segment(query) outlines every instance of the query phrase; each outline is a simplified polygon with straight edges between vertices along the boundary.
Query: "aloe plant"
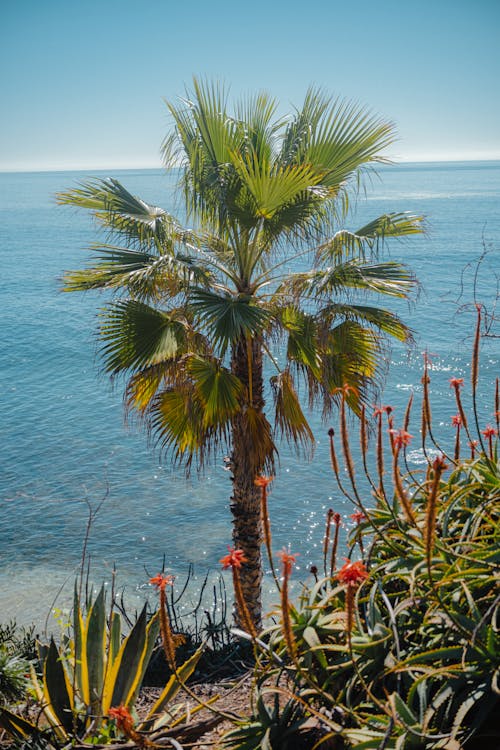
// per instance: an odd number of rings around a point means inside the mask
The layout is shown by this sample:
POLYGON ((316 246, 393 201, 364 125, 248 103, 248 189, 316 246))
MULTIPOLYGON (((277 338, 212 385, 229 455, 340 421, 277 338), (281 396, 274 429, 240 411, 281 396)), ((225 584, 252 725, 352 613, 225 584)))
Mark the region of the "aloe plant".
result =
MULTIPOLYGON (((420 435, 427 466, 421 472, 409 472, 405 452, 418 428, 410 427, 412 402, 408 406, 401 428, 396 426, 390 406, 375 409, 374 451, 370 451, 369 430, 364 412, 361 417, 362 465, 367 483, 359 481, 350 448, 351 441, 341 404, 338 435, 330 429, 331 464, 341 490, 355 504, 355 526, 348 537, 349 561, 337 570, 338 527, 333 510, 328 511, 323 547, 323 569, 328 575, 318 581, 319 560, 313 571, 314 581, 304 585, 297 605, 283 600, 283 584, 274 624, 254 642, 261 651, 257 663, 256 685, 262 685, 257 706, 271 693, 283 696, 303 711, 298 733, 313 719, 318 743, 334 736, 335 748, 363 750, 483 750, 500 747, 497 715, 500 704, 500 592, 500 463, 499 458, 500 384, 496 382, 492 413, 497 426, 482 429, 477 413, 480 309, 478 314, 471 369, 473 415, 467 415, 460 396, 463 378, 450 379, 450 405, 459 409, 451 425, 456 428, 453 451, 440 450, 433 427, 427 362, 424 366, 420 435), (461 442, 465 436, 468 443, 467 458, 461 442), (370 499, 366 500, 366 486, 370 486, 370 499), (336 523, 332 539, 330 524, 336 523)), ((226 746, 235 750, 257 747, 268 726, 267 712, 257 711, 226 737, 226 746)), ((272 748, 296 746, 286 727, 274 715, 272 748)))

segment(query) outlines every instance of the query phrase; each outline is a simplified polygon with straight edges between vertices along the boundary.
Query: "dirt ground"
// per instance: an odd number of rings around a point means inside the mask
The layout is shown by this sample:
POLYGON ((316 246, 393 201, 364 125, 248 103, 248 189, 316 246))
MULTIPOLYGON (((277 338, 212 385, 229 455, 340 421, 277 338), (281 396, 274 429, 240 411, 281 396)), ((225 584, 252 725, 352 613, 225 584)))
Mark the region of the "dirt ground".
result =
MULTIPOLYGON (((175 702, 181 713, 187 713, 187 722, 177 731, 173 730, 166 734, 176 739, 184 750, 215 750, 219 746, 222 735, 234 726, 229 718, 224 718, 221 714, 237 717, 248 716, 250 705, 250 697, 252 686, 252 675, 248 673, 238 678, 231 680, 226 680, 216 683, 202 683, 191 686, 192 696, 184 692, 180 693, 175 702), (213 711, 208 708, 199 708, 199 701, 205 703, 210 701, 213 711)), ((160 688, 143 688, 137 707, 139 714, 146 713, 149 707, 156 699, 160 693, 160 688)))

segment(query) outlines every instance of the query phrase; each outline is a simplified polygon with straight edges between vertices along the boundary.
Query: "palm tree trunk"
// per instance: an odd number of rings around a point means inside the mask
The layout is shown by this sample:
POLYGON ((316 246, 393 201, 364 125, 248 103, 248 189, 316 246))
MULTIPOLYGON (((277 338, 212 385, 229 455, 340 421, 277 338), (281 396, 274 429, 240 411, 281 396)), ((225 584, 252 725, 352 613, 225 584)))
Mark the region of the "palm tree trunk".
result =
MULTIPOLYGON (((260 490, 254 483, 255 479, 263 470, 262 452, 256 444, 255 431, 249 426, 248 408, 255 410, 259 418, 267 425, 263 411, 264 403, 263 393, 262 352, 260 341, 256 339, 248 341, 243 339, 233 346, 231 361, 232 372, 239 378, 246 388, 247 397, 242 409, 232 420, 232 445, 231 464, 233 487, 230 508, 233 518, 233 548, 243 550, 248 562, 240 569, 240 578, 244 597, 251 617, 257 631, 261 628, 262 612, 261 587, 262 577, 262 557, 261 553, 262 533, 260 490)), ((242 626, 239 616, 235 610, 236 625, 242 626)))

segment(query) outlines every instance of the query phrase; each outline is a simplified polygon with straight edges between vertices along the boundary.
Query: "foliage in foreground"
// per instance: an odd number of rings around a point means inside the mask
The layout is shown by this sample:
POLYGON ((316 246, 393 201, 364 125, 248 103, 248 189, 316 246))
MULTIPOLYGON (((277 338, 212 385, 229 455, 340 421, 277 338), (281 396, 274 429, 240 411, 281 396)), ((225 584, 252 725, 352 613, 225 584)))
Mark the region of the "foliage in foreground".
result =
POLYGON ((29 663, 35 656, 35 650, 34 627, 27 628, 18 626, 15 621, 0 625, 0 704, 7 704, 14 702, 23 696, 26 688, 26 674, 29 670, 29 663))
MULTIPOLYGON (((339 439, 346 472, 341 472, 335 434, 329 430, 333 472, 342 490, 356 506, 348 558, 340 568, 337 564, 341 517, 330 509, 323 546, 323 575, 311 568, 313 582, 304 585, 297 606, 291 603, 288 590, 295 557, 288 549, 281 552, 282 578, 275 577, 281 603, 274 613, 274 624, 262 633, 252 632, 252 620, 242 611, 240 620, 249 624, 247 636, 253 643, 256 660, 254 695, 251 714, 238 720, 220 712, 213 720, 232 719, 236 726, 222 739, 226 750, 311 750, 318 747, 346 750, 497 750, 500 743, 497 716, 500 705, 499 571, 500 469, 498 450, 500 391, 497 379, 493 412, 494 427, 480 428, 476 409, 480 318, 479 312, 471 371, 473 414, 468 418, 461 399, 462 379, 451 378, 458 413, 451 419, 457 435, 449 455, 439 450, 433 434, 429 393, 429 367, 425 363, 420 428, 425 469, 415 474, 408 470, 405 448, 410 444, 411 400, 401 428, 396 427, 391 407, 376 408, 375 450, 369 451, 367 421, 362 413, 360 434, 363 469, 376 507, 368 510, 352 458, 345 406, 346 391, 341 395, 339 439), (383 449, 384 435, 389 435, 390 465, 383 449), (468 457, 461 455, 466 441, 468 457)), ((128 637, 121 639, 118 614, 105 618, 103 591, 83 614, 76 595, 72 633, 58 648, 53 642, 40 652, 44 662, 43 679, 31 674, 43 721, 36 725, 6 709, 0 709, 0 723, 22 747, 62 747, 81 742, 182 747, 175 731, 185 716, 171 702, 192 671, 199 655, 178 668, 165 597, 170 578, 161 574, 151 580, 160 590, 160 609, 148 623, 143 612, 128 637), (172 677, 155 707, 141 724, 133 719, 133 706, 154 640, 159 632, 172 677)), ((268 477, 259 477, 265 543, 274 569, 267 503, 268 477)), ((232 569, 235 588, 245 559, 242 550, 231 549, 222 562, 232 569)), ((210 724, 202 723, 198 737, 210 724)))
MULTIPOLYGON (((416 474, 408 470, 405 450, 410 441, 410 402, 402 428, 395 428, 391 407, 376 409, 375 460, 372 472, 367 447, 367 424, 361 419, 361 442, 365 474, 376 503, 372 510, 366 509, 356 475, 344 409, 341 405, 339 438, 346 471, 342 472, 332 429, 330 433, 332 466, 340 485, 356 507, 348 561, 338 569, 336 557, 341 516, 329 510, 324 545, 324 577, 313 568, 314 583, 304 585, 297 607, 290 603, 287 589, 295 555, 282 552, 283 572, 275 624, 254 640, 258 660, 253 714, 225 737, 226 747, 236 750, 312 748, 318 746, 364 750, 499 748, 498 712, 500 705, 499 569, 500 559, 500 470, 498 452, 499 388, 497 379, 493 416, 497 427, 487 426, 472 438, 472 423, 478 424, 476 409, 468 421, 461 401, 462 379, 450 380, 459 413, 451 420, 458 433, 451 456, 437 450, 433 435, 428 394, 429 372, 425 364, 421 421, 422 446, 427 462, 425 470, 416 474), (386 427, 390 442, 391 466, 385 467, 382 443, 386 427), (461 434, 466 436, 470 458, 461 458, 461 434)), ((480 314, 472 366, 473 404, 476 399, 480 314)))
POLYGON ((145 606, 128 634, 122 637, 122 617, 113 608, 107 613, 103 586, 94 601, 89 601, 84 614, 75 586, 73 618, 69 631, 58 646, 52 638, 48 645, 39 645, 40 676, 31 664, 30 676, 31 688, 39 708, 37 723, 33 722, 0 706, 0 724, 19 744, 35 741, 46 747, 60 747, 77 742, 106 743, 122 735, 142 746, 152 738, 166 734, 185 720, 184 712, 171 704, 196 667, 202 653, 202 647, 179 667, 176 662, 176 640, 170 626, 165 598, 165 586, 171 583, 169 577, 160 574, 150 581, 160 589, 160 608, 152 617, 148 618, 145 606), (139 722, 135 721, 132 714, 154 647, 160 635, 172 675, 145 717, 139 722))

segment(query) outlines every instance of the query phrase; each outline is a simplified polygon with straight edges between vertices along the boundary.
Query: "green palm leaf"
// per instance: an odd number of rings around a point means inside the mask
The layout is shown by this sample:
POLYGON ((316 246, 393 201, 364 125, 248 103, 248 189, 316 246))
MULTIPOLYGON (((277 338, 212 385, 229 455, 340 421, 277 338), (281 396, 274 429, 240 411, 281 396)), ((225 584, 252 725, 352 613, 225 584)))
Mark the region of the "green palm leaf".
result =
POLYGON ((322 368, 321 395, 323 399, 323 409, 325 414, 329 412, 335 400, 338 400, 335 394, 347 384, 353 389, 349 394, 348 400, 350 407, 357 411, 361 403, 369 404, 373 396, 369 389, 376 389, 380 384, 378 379, 381 374, 378 368, 382 353, 380 336, 372 329, 361 325, 355 321, 347 320, 332 328, 323 334, 324 340, 324 351, 322 361, 322 368))
POLYGON ((281 325, 288 334, 287 349, 286 355, 288 361, 292 361, 301 367, 307 368, 315 378, 321 378, 321 361, 317 339, 317 328, 314 317, 295 307, 290 306, 282 309, 279 316, 281 325))
POLYGON ((197 289, 192 292, 191 305, 193 310, 207 328, 210 336, 221 345, 222 351, 225 351, 228 345, 242 338, 259 336, 270 320, 270 313, 264 308, 256 304, 255 300, 246 295, 221 295, 207 290, 197 289))
POLYGON ((324 260, 358 257, 366 258, 368 250, 376 252, 387 238, 400 238, 422 233, 424 218, 407 212, 381 215, 358 230, 353 232, 343 229, 335 233, 333 237, 320 245, 317 252, 317 262, 324 260))
POLYGON ((230 418, 240 409, 239 399, 243 389, 241 381, 235 376, 222 367, 219 361, 213 358, 204 358, 200 356, 191 356, 188 361, 186 367, 187 371, 194 381, 195 389, 204 411, 204 421, 206 426, 214 426, 225 425, 230 418))
POLYGON ((329 329, 334 321, 343 320, 349 320, 359 322, 361 325, 368 324, 389 335, 398 340, 408 342, 412 340, 412 332, 396 314, 382 308, 353 304, 333 303, 322 308, 318 313, 316 318, 321 328, 326 325, 329 329))
POLYGON ((292 375, 289 371, 285 370, 277 376, 273 377, 272 382, 275 405, 275 421, 276 427, 287 439, 291 443, 302 446, 307 454, 311 454, 314 443, 314 436, 302 410, 298 396, 294 386, 292 375))
POLYGON ((127 237, 129 242, 148 245, 159 244, 164 247, 171 246, 173 241, 185 240, 190 236, 177 223, 174 218, 163 209, 149 204, 133 195, 116 179, 108 178, 106 179, 95 179, 82 183, 80 187, 69 191, 58 193, 57 198, 59 204, 71 205, 91 210, 102 226, 111 232, 127 237))
POLYGON ((104 342, 101 351, 105 364, 105 370, 112 374, 134 369, 148 367, 170 360, 177 359, 185 353, 187 344, 187 323, 182 318, 179 312, 165 313, 141 302, 133 300, 115 302, 101 312, 100 334, 104 342))
POLYGON ((243 155, 233 154, 233 162, 244 186, 253 198, 255 215, 267 219, 272 219, 276 212, 284 206, 293 202, 296 198, 315 186, 320 182, 320 176, 313 171, 309 165, 289 165, 281 167, 276 167, 269 161, 259 158, 258 152, 243 155))
POLYGON ((144 299, 157 299, 167 293, 173 296, 187 290, 191 284, 208 285, 211 279, 210 272, 192 257, 180 253, 176 254, 155 255, 145 251, 107 245, 96 245, 91 249, 98 251, 97 262, 94 266, 82 270, 65 272, 63 291, 81 291, 97 288, 126 288, 133 297, 144 299))
POLYGON ((303 273, 291 274, 279 288, 277 294, 288 293, 297 298, 301 296, 312 298, 330 297, 334 294, 342 293, 349 289, 364 292, 373 292, 395 297, 404 298, 409 296, 416 286, 416 279, 413 273, 402 264, 391 261, 380 263, 370 264, 357 260, 352 260, 321 269, 316 269, 303 273))

